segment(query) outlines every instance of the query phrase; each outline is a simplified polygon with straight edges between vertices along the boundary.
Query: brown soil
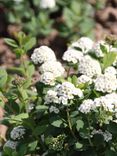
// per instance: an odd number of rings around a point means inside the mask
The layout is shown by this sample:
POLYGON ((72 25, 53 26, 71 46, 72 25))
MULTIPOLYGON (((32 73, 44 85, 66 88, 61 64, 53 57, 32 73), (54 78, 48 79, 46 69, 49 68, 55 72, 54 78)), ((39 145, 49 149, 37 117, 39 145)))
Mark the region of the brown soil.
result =
POLYGON ((106 7, 102 9, 97 11, 95 14, 95 18, 97 23, 96 26, 95 32, 96 38, 97 40, 101 39, 105 37, 105 35, 112 34, 117 35, 117 0, 107 0, 105 6, 106 7))

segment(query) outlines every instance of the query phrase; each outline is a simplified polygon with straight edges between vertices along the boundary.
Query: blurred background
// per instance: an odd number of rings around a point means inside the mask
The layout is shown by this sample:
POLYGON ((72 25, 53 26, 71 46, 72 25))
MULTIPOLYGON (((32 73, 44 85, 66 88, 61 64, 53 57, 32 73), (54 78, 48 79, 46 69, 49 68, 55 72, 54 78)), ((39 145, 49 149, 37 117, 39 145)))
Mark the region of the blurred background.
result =
MULTIPOLYGON (((84 36, 90 37, 95 40, 100 40, 104 38, 107 34, 113 34, 117 35, 117 0, 0 0, 0 66, 8 67, 17 65, 19 62, 15 55, 9 47, 4 43, 4 38, 11 38, 15 39, 16 34, 21 31, 25 32, 28 35, 36 37, 37 41, 36 47, 41 45, 45 45, 49 46, 54 50, 56 54, 58 59, 61 59, 62 54, 70 43, 78 39, 79 37, 84 36)), ((30 56, 31 50, 28 55, 30 56)))

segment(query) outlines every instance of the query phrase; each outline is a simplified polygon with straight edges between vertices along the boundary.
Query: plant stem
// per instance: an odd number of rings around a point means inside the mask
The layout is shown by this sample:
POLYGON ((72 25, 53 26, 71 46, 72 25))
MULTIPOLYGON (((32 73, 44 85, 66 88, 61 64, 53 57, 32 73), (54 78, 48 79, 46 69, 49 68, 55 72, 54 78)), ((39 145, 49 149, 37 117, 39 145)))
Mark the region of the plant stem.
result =
POLYGON ((67 106, 66 113, 67 111, 67 116, 68 124, 70 131, 73 137, 76 139, 76 137, 73 131, 71 121, 69 112, 69 108, 67 106))
POLYGON ((89 131, 88 139, 91 147, 93 148, 96 155, 97 156, 98 156, 95 149, 94 150, 94 146, 92 142, 90 137, 91 127, 89 119, 89 117, 87 117, 88 124, 90 132, 89 131))

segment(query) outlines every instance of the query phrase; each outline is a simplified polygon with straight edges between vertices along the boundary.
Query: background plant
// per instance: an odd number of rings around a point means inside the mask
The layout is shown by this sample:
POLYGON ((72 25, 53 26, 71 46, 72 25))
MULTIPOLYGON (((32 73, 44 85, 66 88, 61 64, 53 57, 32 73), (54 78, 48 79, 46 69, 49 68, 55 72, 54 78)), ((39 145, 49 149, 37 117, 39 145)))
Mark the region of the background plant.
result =
POLYGON ((46 36, 50 34, 54 29, 58 31, 62 37, 68 38, 72 40, 72 38, 79 36, 88 35, 92 36, 93 34, 93 30, 95 23, 93 19, 94 15, 95 9, 98 8, 99 4, 103 4, 98 1, 93 5, 86 1, 76 1, 78 0, 69 1, 63 0, 65 1, 57 0, 56 1, 56 6, 52 8, 48 8, 46 9, 41 7, 40 4, 40 0, 36 0, 32 1, 33 0, 25 1, 24 0, 20 1, 11 0, 6 1, 0 0, 0 5, 4 8, 6 16, 7 21, 12 24, 19 25, 22 29, 24 31, 27 33, 30 32, 30 34, 41 37, 42 36, 46 36))

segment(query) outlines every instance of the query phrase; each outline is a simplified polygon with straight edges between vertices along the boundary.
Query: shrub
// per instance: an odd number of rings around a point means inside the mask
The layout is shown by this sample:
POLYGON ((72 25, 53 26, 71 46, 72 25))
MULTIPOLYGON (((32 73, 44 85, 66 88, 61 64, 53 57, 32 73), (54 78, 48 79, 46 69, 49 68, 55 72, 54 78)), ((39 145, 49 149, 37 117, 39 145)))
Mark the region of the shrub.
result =
MULTIPOLYGON (((57 156, 71 156, 77 151, 77 155, 86 156, 111 156, 117 155, 117 107, 117 55, 116 50, 117 43, 115 39, 108 37, 103 41, 95 43, 90 39, 86 37, 82 37, 78 41, 74 42, 69 46, 67 51, 63 54, 64 65, 57 61, 53 51, 49 47, 43 46, 35 49, 31 57, 32 61, 27 62, 22 60, 20 67, 16 67, 18 72, 21 73, 15 76, 7 74, 5 70, 1 69, 0 85, 2 86, 1 91, 1 104, 5 110, 5 116, 3 122, 5 124, 9 127, 6 138, 4 138, 3 151, 3 156, 22 156, 26 155, 57 156), (40 81, 33 83, 32 79, 34 72, 34 67, 32 63, 33 62, 35 63, 40 74, 40 81)), ((20 52, 24 49, 25 42, 22 38, 25 36, 20 36, 20 40, 22 40, 22 44, 20 46, 20 52)), ((12 40, 15 43, 12 45, 10 40, 6 42, 15 47, 17 44, 12 40)), ((20 57, 21 59, 24 53, 21 53, 20 57)))

